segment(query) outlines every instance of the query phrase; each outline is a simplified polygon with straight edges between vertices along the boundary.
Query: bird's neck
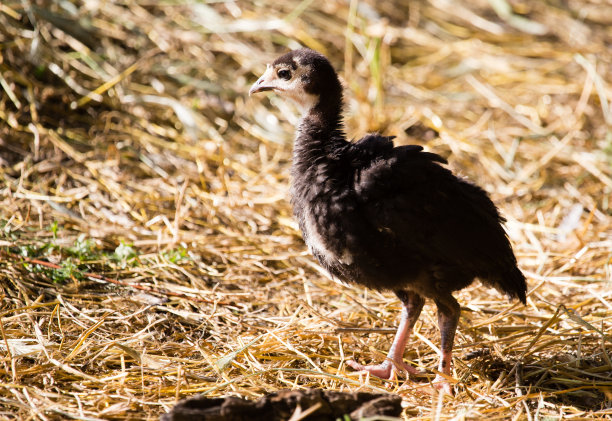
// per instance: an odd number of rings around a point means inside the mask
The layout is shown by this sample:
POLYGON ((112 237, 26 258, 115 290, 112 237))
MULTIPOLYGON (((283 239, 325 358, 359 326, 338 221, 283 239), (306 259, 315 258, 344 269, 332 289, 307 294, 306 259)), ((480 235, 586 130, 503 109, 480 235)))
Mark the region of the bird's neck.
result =
POLYGON ((335 153, 340 148, 347 143, 342 118, 342 110, 343 104, 341 95, 337 97, 328 97, 320 99, 313 107, 306 111, 299 124, 294 147, 294 164, 298 164, 302 162, 306 164, 323 159, 334 158, 335 153))
POLYGON ((326 96, 318 99, 312 107, 305 112, 302 121, 302 126, 306 123, 311 131, 328 135, 338 131, 343 132, 342 114, 343 102, 342 97, 333 96, 331 97, 326 96))
POLYGON ((300 209, 321 194, 327 194, 336 188, 341 188, 341 183, 346 177, 346 165, 344 158, 344 152, 349 144, 346 140, 341 114, 342 104, 341 100, 334 103, 318 103, 307 112, 303 117, 298 128, 294 146, 292 168, 292 189, 294 212, 300 213, 300 209))

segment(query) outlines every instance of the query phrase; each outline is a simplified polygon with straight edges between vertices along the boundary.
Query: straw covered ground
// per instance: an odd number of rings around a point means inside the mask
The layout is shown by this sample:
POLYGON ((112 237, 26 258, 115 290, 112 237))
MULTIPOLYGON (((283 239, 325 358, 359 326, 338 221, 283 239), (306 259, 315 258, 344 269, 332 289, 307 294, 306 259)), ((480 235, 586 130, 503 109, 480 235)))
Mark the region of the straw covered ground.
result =
POLYGON ((182 398, 198 394, 255 398, 288 387, 397 392, 404 398, 404 419, 608 419, 612 417, 612 107, 612 8, 606 0, 492 1, 272 1, 90 0, 30 1, 9 0, 0 2, 0 419, 155 419, 182 398), (248 89, 275 56, 303 44, 327 54, 340 72, 347 90, 346 125, 351 138, 370 130, 398 136, 397 143, 417 143, 448 158, 452 169, 485 187, 508 220, 507 228, 530 287, 527 306, 516 304, 477 283, 457 294, 463 310, 457 334, 454 359, 455 397, 437 395, 431 388, 439 343, 435 309, 428 303, 404 356, 429 372, 415 381, 385 381, 360 375, 345 367, 349 357, 365 363, 385 357, 400 312, 399 302, 392 294, 339 285, 328 279, 306 249, 291 214, 287 191, 296 109, 272 95, 248 98, 248 89))

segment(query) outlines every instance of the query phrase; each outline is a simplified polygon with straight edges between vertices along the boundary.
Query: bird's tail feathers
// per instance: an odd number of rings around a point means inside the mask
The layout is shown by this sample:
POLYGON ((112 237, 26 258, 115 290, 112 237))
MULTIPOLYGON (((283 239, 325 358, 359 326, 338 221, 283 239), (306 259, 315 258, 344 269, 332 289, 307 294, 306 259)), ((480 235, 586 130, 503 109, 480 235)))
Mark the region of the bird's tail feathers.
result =
POLYGON ((519 299, 524 304, 526 304, 526 296, 527 286, 524 274, 515 266, 510 272, 498 277, 492 278, 491 284, 497 289, 509 295, 510 297, 519 299))

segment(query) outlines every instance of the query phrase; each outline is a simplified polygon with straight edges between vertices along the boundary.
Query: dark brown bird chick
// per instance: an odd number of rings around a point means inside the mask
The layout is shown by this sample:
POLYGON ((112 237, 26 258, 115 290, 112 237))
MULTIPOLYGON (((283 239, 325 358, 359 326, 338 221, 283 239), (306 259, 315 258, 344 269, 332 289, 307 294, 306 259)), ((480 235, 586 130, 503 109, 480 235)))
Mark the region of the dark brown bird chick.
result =
POLYGON ((458 178, 443 166, 444 159, 415 145, 394 147, 392 138, 370 133, 356 142, 347 142, 342 121, 343 96, 341 84, 332 66, 322 54, 309 49, 300 49, 285 54, 275 60, 251 88, 249 94, 270 90, 294 100, 304 111, 298 128, 294 146, 292 173, 292 199, 293 211, 310 251, 333 277, 379 290, 392 290, 403 304, 400 325, 385 361, 377 365, 362 365, 354 361, 347 362, 354 370, 365 370, 380 378, 391 378, 395 370, 416 374, 416 369, 402 361, 407 340, 427 298, 436 302, 441 337, 441 357, 434 385, 451 395, 452 389, 445 377, 450 376, 452 348, 461 308, 451 293, 471 284, 476 279, 526 303, 526 283, 501 223, 505 221, 484 190, 465 180, 458 178))

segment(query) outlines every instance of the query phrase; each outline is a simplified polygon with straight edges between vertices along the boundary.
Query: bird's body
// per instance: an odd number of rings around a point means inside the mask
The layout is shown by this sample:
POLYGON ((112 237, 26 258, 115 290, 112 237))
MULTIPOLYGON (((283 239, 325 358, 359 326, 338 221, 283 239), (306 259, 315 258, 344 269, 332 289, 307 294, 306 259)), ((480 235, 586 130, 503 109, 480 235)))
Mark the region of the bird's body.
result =
MULTIPOLYGON (((473 184, 455 176, 443 166, 444 159, 415 145, 394 147, 392 138, 370 133, 357 142, 348 142, 342 127, 342 89, 335 72, 325 57, 311 50, 303 49, 285 54, 273 63, 250 91, 274 90, 286 94, 304 108, 304 115, 298 128, 294 148, 292 172, 292 206, 306 243, 313 254, 330 274, 346 282, 354 282, 374 289, 394 291, 404 305, 401 323, 387 360, 378 366, 366 366, 353 362, 348 365, 382 377, 391 375, 394 367, 414 372, 413 368, 403 363, 402 356, 407 337, 423 306, 424 298, 432 298, 438 307, 440 328, 442 335, 442 358, 439 370, 446 375, 450 375, 450 355, 460 309, 451 293, 470 285, 476 278, 525 303, 526 284, 502 225, 503 219, 485 192, 473 184)), ((439 377, 441 387, 450 393, 450 386, 439 377)))

